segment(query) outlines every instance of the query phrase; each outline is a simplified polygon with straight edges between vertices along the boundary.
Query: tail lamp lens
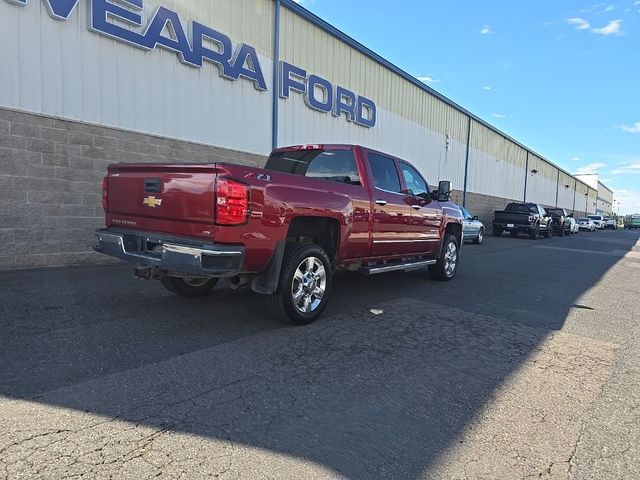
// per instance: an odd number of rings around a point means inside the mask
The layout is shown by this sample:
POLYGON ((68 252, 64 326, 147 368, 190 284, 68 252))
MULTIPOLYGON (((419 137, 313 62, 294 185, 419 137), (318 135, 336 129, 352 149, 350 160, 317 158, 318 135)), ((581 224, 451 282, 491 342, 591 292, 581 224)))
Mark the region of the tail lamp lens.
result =
POLYGON ((243 183, 224 178, 218 178, 216 188, 215 224, 220 225, 240 225, 245 223, 247 219, 249 210, 249 186, 243 183))
POLYGON ((102 181, 102 206, 104 211, 107 212, 108 210, 108 178, 109 177, 105 176, 102 181))

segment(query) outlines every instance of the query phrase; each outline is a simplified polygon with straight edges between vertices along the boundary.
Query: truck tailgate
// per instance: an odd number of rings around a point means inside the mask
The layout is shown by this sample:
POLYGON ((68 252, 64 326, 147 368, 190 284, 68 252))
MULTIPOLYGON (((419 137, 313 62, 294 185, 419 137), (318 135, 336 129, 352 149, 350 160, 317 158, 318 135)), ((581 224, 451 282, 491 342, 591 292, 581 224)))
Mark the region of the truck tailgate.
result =
POLYGON ((214 183, 218 170, 216 165, 169 165, 149 164, 109 165, 108 186, 108 205, 109 213, 127 216, 160 219, 168 219, 179 222, 212 224, 214 216, 214 183))
POLYGON ((499 223, 511 224, 520 225, 529 225, 530 223, 529 214, 515 212, 497 211, 495 214, 495 221, 499 223))

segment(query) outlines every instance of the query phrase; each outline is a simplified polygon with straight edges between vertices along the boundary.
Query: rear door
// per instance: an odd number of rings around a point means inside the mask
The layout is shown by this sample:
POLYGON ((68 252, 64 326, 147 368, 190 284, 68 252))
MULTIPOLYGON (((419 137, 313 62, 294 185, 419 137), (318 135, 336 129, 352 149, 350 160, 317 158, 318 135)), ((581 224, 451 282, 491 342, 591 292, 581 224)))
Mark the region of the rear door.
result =
POLYGON ((390 256, 404 254, 411 254, 419 251, 419 241, 415 235, 415 227, 412 206, 413 198, 402 192, 402 186, 396 160, 378 153, 367 152, 367 162, 370 170, 373 220, 372 229, 372 256, 390 256))

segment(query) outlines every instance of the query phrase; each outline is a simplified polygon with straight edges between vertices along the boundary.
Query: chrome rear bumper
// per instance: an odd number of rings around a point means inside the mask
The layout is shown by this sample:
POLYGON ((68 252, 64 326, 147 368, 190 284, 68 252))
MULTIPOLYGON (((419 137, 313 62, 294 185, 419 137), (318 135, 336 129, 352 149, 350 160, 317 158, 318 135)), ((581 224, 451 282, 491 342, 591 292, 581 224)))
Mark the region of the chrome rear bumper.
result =
POLYGON ((152 267, 167 271, 205 277, 232 277, 239 274, 243 264, 245 252, 244 247, 223 245, 201 242, 196 239, 174 237, 156 233, 113 229, 103 229, 95 231, 99 244, 93 249, 101 253, 115 257, 139 266, 152 267))

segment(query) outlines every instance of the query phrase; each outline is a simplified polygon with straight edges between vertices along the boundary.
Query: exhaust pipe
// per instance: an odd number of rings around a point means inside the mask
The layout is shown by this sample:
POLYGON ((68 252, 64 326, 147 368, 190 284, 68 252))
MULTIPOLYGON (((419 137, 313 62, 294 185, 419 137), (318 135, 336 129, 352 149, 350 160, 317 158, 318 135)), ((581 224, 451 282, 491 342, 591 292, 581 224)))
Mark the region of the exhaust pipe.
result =
POLYGON ((251 280, 249 276, 244 275, 240 275, 240 276, 231 277, 229 280, 230 285, 232 289, 237 290, 241 288, 245 287, 249 285, 251 280))

